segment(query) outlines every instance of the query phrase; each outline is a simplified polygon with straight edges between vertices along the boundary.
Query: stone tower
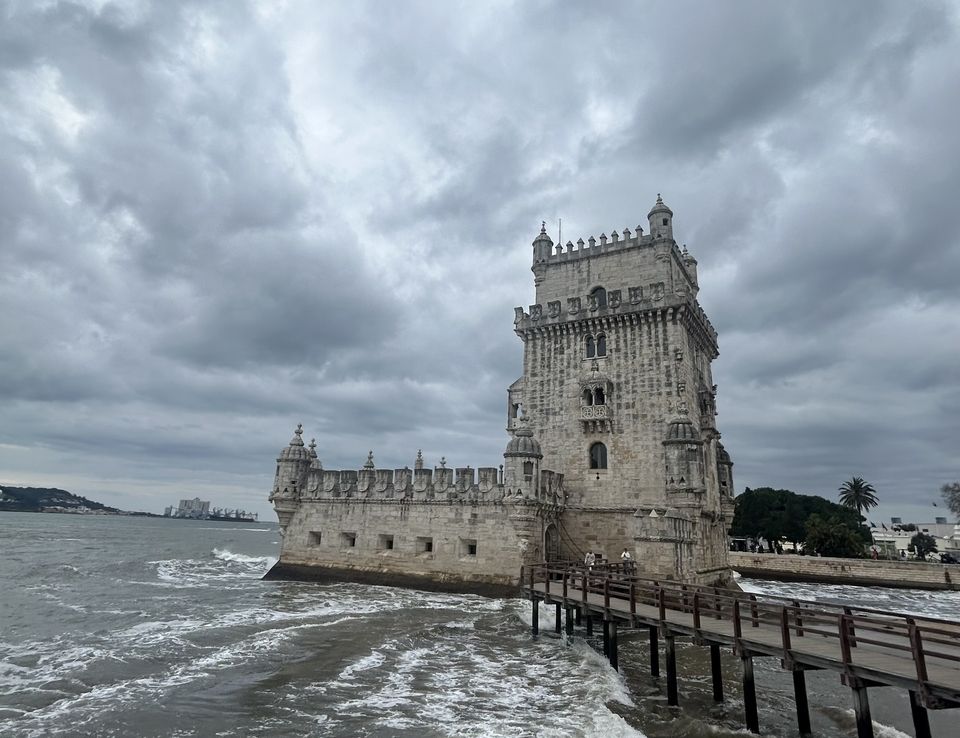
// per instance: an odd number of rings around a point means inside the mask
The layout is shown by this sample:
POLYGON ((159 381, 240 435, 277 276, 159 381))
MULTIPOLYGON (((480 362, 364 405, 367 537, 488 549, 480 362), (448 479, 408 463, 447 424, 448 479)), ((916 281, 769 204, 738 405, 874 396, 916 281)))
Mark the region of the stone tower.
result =
POLYGON ((696 300, 698 285, 695 259, 673 240, 673 213, 659 195, 648 216, 650 233, 644 236, 642 227, 555 246, 543 227, 533 243, 533 267, 537 304, 516 310, 515 330, 524 343, 523 377, 509 388, 508 431, 533 435, 541 450, 543 467, 563 473, 566 502, 561 518, 561 556, 572 558, 589 549, 616 558, 624 547, 629 548, 648 574, 694 581, 715 581, 726 573, 726 535, 732 513, 732 462, 719 443, 711 362, 718 354, 716 333, 696 300), (526 414, 525 430, 519 431, 518 411, 522 407, 526 414))

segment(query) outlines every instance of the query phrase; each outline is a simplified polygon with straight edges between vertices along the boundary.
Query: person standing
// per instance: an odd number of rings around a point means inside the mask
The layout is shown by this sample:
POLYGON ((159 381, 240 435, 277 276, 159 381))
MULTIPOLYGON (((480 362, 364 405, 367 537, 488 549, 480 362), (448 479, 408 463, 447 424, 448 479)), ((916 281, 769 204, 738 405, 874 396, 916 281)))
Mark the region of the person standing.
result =
POLYGON ((634 563, 632 555, 627 548, 624 548, 620 556, 623 567, 624 572, 632 572, 634 568, 634 563))

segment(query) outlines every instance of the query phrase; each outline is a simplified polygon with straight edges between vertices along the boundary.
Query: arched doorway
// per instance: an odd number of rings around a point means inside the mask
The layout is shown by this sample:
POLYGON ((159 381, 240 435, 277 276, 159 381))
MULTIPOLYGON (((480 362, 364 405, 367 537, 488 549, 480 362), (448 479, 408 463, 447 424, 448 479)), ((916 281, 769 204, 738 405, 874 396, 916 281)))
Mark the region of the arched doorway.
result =
POLYGON ((549 524, 544 533, 544 549, 545 561, 549 562, 558 561, 560 558, 560 549, 559 533, 556 524, 549 524))

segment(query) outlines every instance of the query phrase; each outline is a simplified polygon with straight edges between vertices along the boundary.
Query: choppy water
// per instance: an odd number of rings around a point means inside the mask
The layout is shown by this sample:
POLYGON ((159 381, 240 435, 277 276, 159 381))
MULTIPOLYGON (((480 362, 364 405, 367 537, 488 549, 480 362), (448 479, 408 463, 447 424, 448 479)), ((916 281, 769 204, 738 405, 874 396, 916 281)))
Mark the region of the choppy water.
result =
MULTIPOLYGON (((130 518, 5 513, 0 516, 0 735, 327 736, 716 736, 743 735, 735 659, 729 655, 727 703, 712 704, 707 651, 689 644, 678 647, 682 710, 666 707, 663 685, 647 675, 646 640, 623 638, 619 675, 582 639, 530 638, 529 603, 348 584, 334 585, 259 581, 277 556, 279 535, 275 525, 214 523, 130 518)), ((959 619, 960 595, 800 586, 744 581, 754 591, 806 597, 858 597, 860 602, 959 619)), ((790 677, 772 659, 757 659, 761 725, 771 735, 794 736, 790 677)), ((835 674, 808 674, 816 733, 829 736, 849 735, 854 728, 848 695, 835 674)), ((880 736, 912 735, 905 698, 891 690, 876 690, 873 703, 880 736)), ((541 628, 550 630, 552 609, 542 608, 541 628)), ((945 721, 935 734, 951 735, 945 721)))

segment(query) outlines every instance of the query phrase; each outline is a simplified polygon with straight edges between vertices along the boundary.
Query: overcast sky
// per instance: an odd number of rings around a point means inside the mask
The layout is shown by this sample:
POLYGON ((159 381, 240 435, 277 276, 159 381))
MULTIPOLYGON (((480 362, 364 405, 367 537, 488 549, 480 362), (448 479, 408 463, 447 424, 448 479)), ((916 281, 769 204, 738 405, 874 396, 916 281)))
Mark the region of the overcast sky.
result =
POLYGON ((372 448, 378 467, 410 466, 419 447, 429 464, 496 466, 505 444, 505 389, 521 372, 521 343, 513 332, 513 306, 532 303, 531 244, 542 219, 574 240, 642 224, 659 191, 675 213, 675 235, 699 260, 702 304, 720 334, 718 424, 733 459, 736 487, 773 486, 834 497, 841 481, 858 474, 874 484, 883 504, 870 518, 932 519, 940 485, 960 477, 960 21, 956 5, 932 2, 659 3, 489 2, 0 2, 0 483, 59 486, 123 508, 154 511, 193 495, 275 519, 267 503, 277 453, 302 421, 326 468, 358 468, 372 448))

